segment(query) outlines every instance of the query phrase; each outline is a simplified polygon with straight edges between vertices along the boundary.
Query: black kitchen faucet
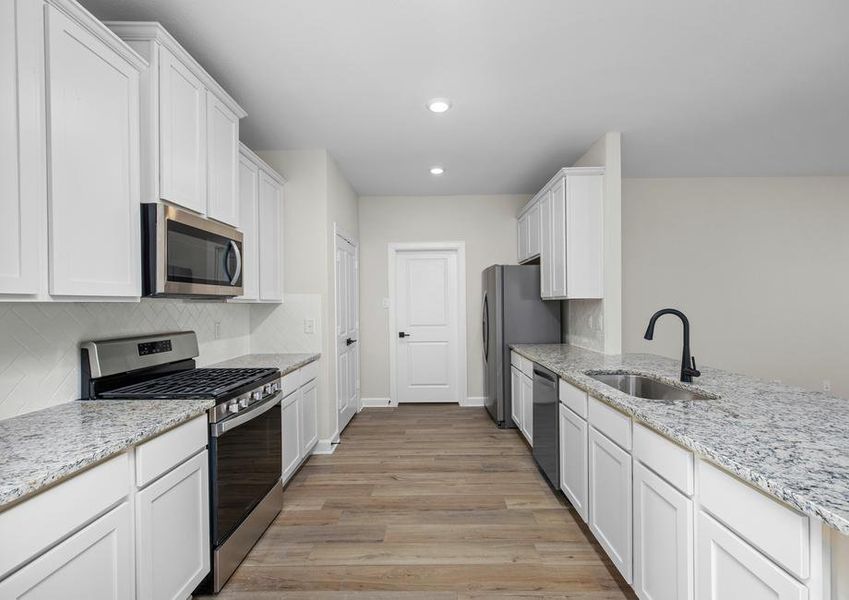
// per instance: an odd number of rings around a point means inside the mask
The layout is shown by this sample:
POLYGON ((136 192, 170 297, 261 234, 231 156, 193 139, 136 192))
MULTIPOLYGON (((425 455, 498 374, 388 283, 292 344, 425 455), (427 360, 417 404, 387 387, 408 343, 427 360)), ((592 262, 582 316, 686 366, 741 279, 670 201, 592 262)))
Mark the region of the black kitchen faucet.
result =
POLYGON ((681 311, 671 308, 664 308, 653 314, 650 320, 644 336, 647 341, 653 339, 655 325, 658 318, 665 314, 671 314, 680 318, 683 324, 683 342, 682 361, 680 379, 683 382, 692 382, 692 377, 698 377, 702 374, 696 367, 695 359, 690 355, 689 334, 689 320, 681 311))

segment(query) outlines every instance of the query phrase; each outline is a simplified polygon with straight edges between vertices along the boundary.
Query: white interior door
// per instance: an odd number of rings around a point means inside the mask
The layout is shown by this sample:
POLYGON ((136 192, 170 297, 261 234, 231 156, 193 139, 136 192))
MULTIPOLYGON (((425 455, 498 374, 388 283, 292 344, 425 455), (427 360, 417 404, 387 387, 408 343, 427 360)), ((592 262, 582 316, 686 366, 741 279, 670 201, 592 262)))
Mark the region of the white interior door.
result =
POLYGON ((395 320, 396 386, 397 402, 459 402, 465 390, 460 390, 459 339, 459 327, 460 287, 458 283, 458 255, 456 250, 414 250, 397 252, 395 263, 395 320))
POLYGON ((358 260, 357 247, 349 240, 337 233, 336 238, 336 285, 335 296, 336 318, 336 380, 338 423, 338 432, 342 431, 359 408, 359 313, 358 309, 359 291, 358 260))

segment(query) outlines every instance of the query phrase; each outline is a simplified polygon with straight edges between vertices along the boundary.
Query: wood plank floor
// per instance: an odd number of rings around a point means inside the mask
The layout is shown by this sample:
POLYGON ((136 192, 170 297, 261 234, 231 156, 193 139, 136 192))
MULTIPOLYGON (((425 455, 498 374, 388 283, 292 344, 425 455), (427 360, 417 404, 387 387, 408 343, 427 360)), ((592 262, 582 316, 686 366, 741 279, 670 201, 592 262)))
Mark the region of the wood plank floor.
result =
POLYGON ((343 442, 332 456, 313 456, 285 490, 283 511, 218 596, 219 600, 335 600, 396 599, 402 600, 533 599, 609 600, 634 597, 568 505, 551 491, 536 468, 528 448, 516 430, 497 430, 483 409, 441 405, 405 405, 394 409, 368 409, 356 416, 343 435, 343 442))

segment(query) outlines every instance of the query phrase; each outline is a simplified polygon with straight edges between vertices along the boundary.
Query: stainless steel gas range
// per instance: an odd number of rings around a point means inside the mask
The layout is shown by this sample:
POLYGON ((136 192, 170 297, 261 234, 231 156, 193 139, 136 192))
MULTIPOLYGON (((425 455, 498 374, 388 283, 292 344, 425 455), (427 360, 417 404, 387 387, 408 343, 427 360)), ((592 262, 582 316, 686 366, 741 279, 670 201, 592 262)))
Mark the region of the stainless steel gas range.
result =
POLYGON ((199 354, 195 332, 191 331, 85 342, 81 347, 82 388, 81 399, 165 399, 208 398, 216 402, 209 412, 209 455, 211 558, 212 571, 201 587, 218 592, 282 508, 282 460, 280 371, 274 368, 244 369, 197 368, 194 360, 199 354))

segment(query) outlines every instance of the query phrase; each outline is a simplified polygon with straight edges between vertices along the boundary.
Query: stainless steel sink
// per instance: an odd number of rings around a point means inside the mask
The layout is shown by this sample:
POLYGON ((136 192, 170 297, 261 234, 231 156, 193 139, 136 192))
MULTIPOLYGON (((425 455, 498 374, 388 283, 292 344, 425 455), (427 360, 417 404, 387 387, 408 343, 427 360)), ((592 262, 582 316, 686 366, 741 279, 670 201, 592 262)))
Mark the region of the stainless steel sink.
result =
POLYGON ((595 374, 589 373, 588 376, 598 381, 632 396, 652 400, 704 400, 715 399, 715 397, 695 391, 687 390, 672 386, 654 378, 638 375, 618 373, 607 373, 595 374))

